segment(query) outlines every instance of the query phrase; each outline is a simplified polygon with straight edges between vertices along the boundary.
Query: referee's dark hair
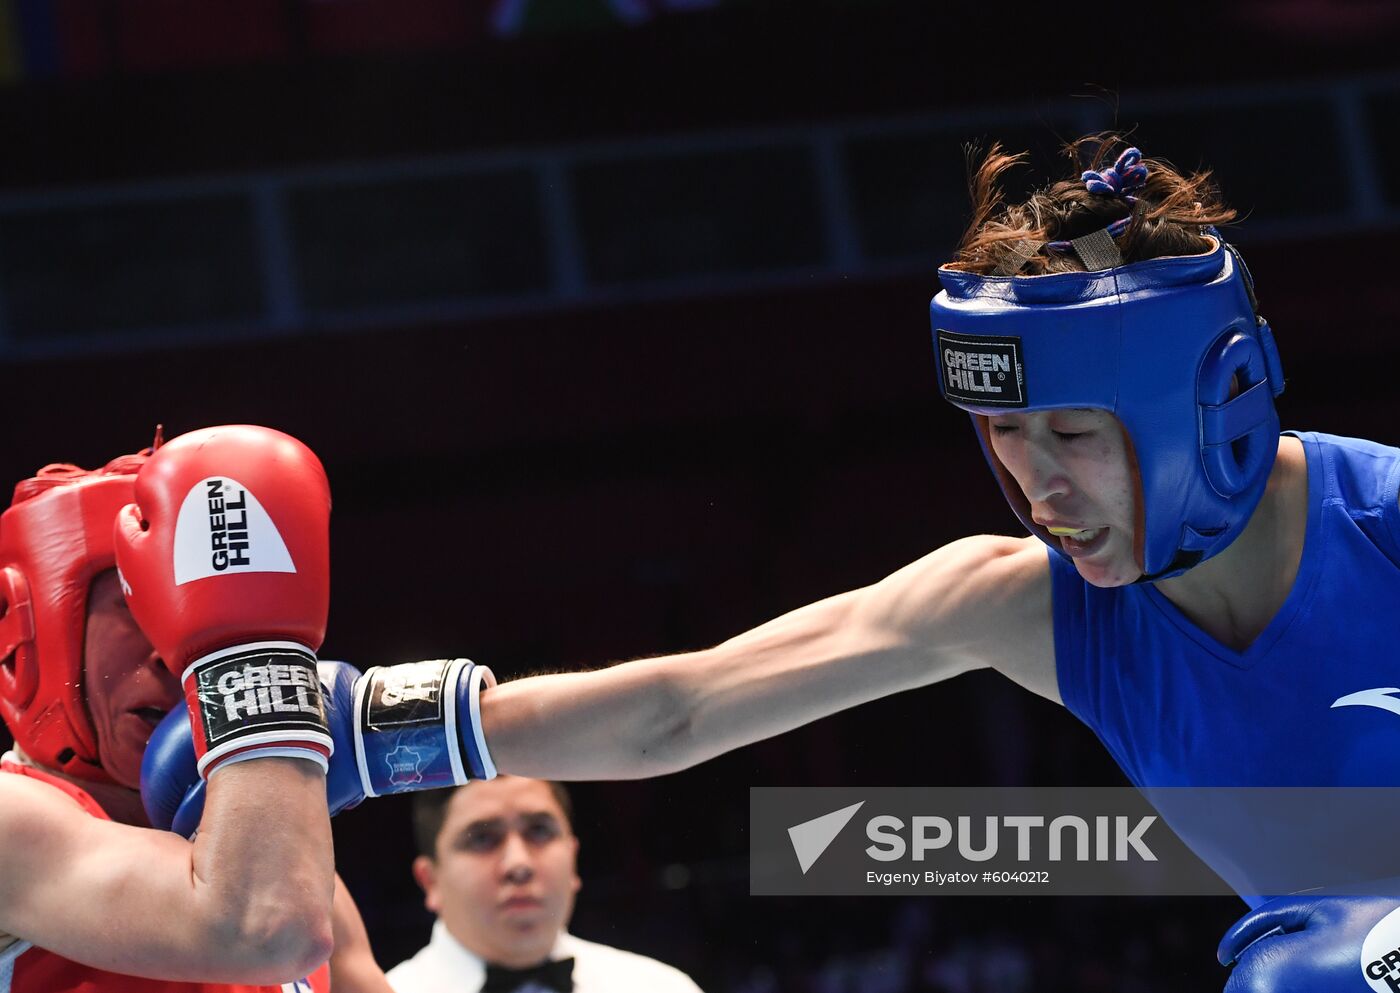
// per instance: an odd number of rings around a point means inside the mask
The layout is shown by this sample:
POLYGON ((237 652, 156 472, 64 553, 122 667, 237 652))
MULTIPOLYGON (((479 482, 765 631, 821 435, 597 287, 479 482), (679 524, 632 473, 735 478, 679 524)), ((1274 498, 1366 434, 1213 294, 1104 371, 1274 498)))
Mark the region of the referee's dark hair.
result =
MULTIPOLYGON (((470 789, 472 784, 460 787, 431 790, 415 793, 413 797, 413 824, 415 840, 419 854, 436 859, 436 842, 445 821, 447 805, 458 789, 470 789)), ((571 798, 563 784, 555 781, 545 781, 562 812, 567 826, 572 830, 574 813, 571 798)))

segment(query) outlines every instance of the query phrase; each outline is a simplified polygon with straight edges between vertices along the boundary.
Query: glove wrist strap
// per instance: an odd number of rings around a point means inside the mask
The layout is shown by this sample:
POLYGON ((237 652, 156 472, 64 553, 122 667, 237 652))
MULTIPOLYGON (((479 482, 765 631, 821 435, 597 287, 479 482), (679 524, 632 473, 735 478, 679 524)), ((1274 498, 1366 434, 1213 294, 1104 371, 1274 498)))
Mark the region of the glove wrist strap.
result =
POLYGON ((181 678, 191 717, 191 727, 200 775, 207 780, 214 770, 251 758, 292 757, 314 761, 326 772, 332 747, 314 652, 292 641, 263 641, 224 648, 196 659, 187 666, 181 678))
POLYGON ((464 659, 426 661, 370 669, 355 683, 355 755, 363 791, 366 797, 459 785, 474 779, 492 779, 497 773, 481 732, 480 691, 496 684, 491 670, 464 659))

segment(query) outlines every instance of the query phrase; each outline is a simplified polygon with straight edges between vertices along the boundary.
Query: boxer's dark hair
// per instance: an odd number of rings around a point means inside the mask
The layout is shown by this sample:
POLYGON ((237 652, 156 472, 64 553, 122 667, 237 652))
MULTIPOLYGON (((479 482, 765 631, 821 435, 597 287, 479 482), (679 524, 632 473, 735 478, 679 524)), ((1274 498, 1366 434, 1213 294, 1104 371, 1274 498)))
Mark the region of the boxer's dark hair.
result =
MULTIPOLYGON (((983 275, 994 273, 1015 247, 1027 241, 1043 242, 1073 240, 1128 216, 1132 218, 1126 230, 1116 240, 1125 263, 1160 257, 1197 254, 1210 249, 1201 229, 1233 221, 1238 214, 1224 203, 1210 170, 1184 174, 1167 160, 1143 157, 1148 173, 1145 186, 1136 192, 1136 205, 1121 197, 1089 192, 1080 174, 1084 169, 1107 169, 1130 142, 1116 132, 1088 135, 1065 144, 1063 151, 1068 163, 1066 176, 1034 192, 1022 203, 1006 204, 1002 184, 1007 171, 1026 163, 1026 153, 1009 154, 996 142, 981 156, 969 146, 969 190, 974 210, 950 267, 983 275)), ((1041 250, 1018 269, 1021 276, 1084 269, 1076 253, 1041 250)))
MULTIPOLYGON (((436 859, 436 843, 445 822, 447 806, 458 789, 471 789, 471 783, 461 787, 423 791, 413 794, 413 825, 415 841, 419 854, 436 859)), ((572 802, 569 793, 563 784, 555 781, 545 781, 564 816, 566 825, 572 830, 574 814, 572 802)))

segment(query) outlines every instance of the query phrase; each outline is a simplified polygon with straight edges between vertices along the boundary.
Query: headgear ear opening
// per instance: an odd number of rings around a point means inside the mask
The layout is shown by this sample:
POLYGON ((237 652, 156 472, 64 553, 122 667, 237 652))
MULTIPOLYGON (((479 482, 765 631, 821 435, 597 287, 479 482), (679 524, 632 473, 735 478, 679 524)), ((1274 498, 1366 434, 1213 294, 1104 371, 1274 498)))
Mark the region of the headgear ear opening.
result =
POLYGON ((1203 360, 1199 384, 1199 399, 1202 421, 1202 455, 1207 478, 1221 496, 1231 498, 1244 491, 1260 470, 1259 462, 1266 455, 1266 443, 1274 439, 1259 436, 1262 429, 1267 429, 1273 407, 1266 361, 1258 340, 1233 329, 1212 346, 1203 360))

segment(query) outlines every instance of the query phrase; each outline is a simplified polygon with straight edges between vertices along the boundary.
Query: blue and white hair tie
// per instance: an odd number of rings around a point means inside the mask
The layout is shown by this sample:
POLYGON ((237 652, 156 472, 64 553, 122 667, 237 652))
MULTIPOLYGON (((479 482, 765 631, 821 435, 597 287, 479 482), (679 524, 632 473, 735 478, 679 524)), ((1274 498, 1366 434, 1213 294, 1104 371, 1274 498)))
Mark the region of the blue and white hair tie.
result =
POLYGON ((1130 194, 1145 186, 1148 174, 1147 166, 1142 163, 1142 154, 1138 148, 1130 147, 1120 154, 1112 167, 1101 171, 1087 170, 1080 175, 1090 193, 1120 196, 1133 204, 1138 199, 1130 194))
MULTIPOLYGON (((1129 216, 1114 221, 1103 228, 1076 239, 1045 242, 1023 241, 1014 245, 992 274, 1002 276, 1013 276, 1022 269, 1028 260, 1043 249, 1059 253, 1075 253, 1088 271, 1098 271, 1123 264, 1122 257, 1114 241, 1126 230, 1133 219, 1129 216)), ((1090 193, 1116 196, 1131 204, 1137 204, 1138 198, 1132 194, 1145 186, 1149 170, 1142 160, 1142 154, 1138 148, 1130 147, 1120 154, 1113 166, 1102 170, 1086 170, 1080 175, 1090 193)))

